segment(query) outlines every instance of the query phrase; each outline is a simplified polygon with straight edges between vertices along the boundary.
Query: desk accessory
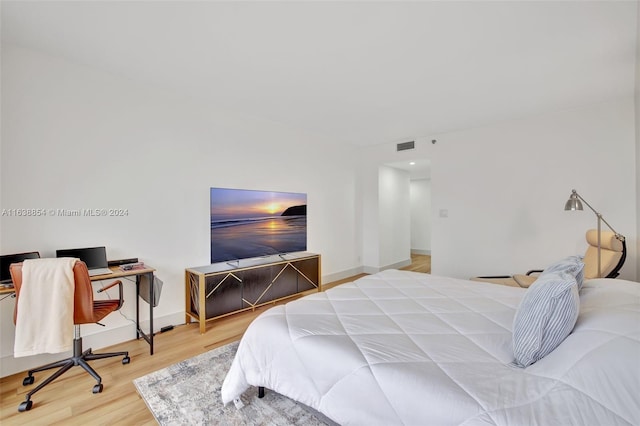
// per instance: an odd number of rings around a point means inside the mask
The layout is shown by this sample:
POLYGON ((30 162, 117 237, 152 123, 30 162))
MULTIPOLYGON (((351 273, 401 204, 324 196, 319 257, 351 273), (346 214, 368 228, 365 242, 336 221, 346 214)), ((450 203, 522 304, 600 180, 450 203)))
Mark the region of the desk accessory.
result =
POLYGON ((136 263, 139 261, 138 258, 130 258, 126 259, 112 260, 108 261, 108 266, 111 267, 123 265, 127 264, 136 263))
POLYGON ((145 269, 144 262, 137 262, 135 263, 121 264, 119 267, 120 270, 125 271, 135 270, 140 269, 145 269))

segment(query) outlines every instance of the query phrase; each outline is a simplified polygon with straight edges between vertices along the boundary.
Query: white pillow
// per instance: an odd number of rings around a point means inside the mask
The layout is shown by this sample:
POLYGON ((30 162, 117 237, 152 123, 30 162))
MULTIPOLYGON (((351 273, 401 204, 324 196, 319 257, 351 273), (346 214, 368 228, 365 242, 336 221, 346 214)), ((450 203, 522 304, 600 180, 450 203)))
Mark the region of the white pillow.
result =
POLYGON ((572 274, 563 272, 558 273, 548 272, 539 277, 527 290, 515 314, 513 325, 513 348, 515 360, 513 364, 520 367, 526 367, 541 359, 552 351, 570 334, 574 327, 579 313, 580 301, 576 279, 572 274))

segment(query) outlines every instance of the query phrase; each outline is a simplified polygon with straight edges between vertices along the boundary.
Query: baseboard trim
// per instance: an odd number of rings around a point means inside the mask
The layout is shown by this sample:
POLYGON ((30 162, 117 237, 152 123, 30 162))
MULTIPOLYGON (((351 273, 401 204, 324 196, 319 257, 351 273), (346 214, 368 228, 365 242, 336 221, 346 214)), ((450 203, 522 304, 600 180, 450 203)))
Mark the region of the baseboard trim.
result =
MULTIPOLYGON (((84 348, 91 348, 95 351, 99 351, 103 348, 128 341, 135 340, 136 331, 135 324, 131 323, 125 325, 111 328, 95 333, 86 335, 82 334, 83 344, 84 348)), ((44 354, 26 357, 15 358, 13 355, 5 355, 0 358, 0 377, 4 377, 25 371, 48 363, 57 361, 71 356, 72 352, 65 352, 54 354, 44 354)), ((154 317, 154 330, 157 335, 161 328, 166 326, 184 324, 185 320, 184 312, 178 312, 160 317, 154 317)), ((143 330, 149 330, 149 320, 141 321, 141 326, 143 330)))
POLYGON ((363 272, 369 274, 374 274, 380 272, 384 270, 393 269, 398 269, 407 266, 411 265, 411 259, 405 259, 405 260, 384 266, 380 267, 364 266, 363 268, 363 272))
POLYGON ((323 276, 322 281, 323 285, 326 284, 337 281, 357 275, 363 273, 364 271, 362 266, 353 268, 339 272, 323 276))
POLYGON ((393 269, 397 269, 411 265, 412 262, 410 258, 399 262, 385 266, 382 267, 381 270, 393 269))
POLYGON ((411 254, 422 255, 431 255, 431 250, 415 249, 411 249, 411 254))
POLYGON ((382 270, 378 267, 367 266, 363 266, 363 273, 370 274, 374 274, 379 272, 382 270))

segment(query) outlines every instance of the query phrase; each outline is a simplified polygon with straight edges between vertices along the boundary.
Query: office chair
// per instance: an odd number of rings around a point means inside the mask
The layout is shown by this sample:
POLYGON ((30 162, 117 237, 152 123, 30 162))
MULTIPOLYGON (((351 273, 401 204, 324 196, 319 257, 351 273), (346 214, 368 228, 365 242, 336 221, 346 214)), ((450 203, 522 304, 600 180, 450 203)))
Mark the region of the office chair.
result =
MULTIPOLYGON (((601 275, 605 278, 616 278, 626 259, 627 250, 626 247, 626 241, 618 239, 613 231, 601 231, 601 275)), ((536 281, 537 275, 544 270, 539 269, 530 270, 525 274, 486 276, 470 278, 474 281, 481 281, 504 285, 527 288, 536 281)), ((597 278, 598 274, 597 255, 597 230, 591 229, 586 232, 586 238, 588 245, 583 261, 585 265, 584 270, 584 280, 597 278)))
MULTIPOLYGON (((97 291, 101 292, 117 285, 119 289, 119 300, 93 300, 93 290, 87 268, 85 263, 81 261, 76 261, 73 270, 75 284, 73 321, 74 325, 73 356, 69 358, 42 366, 28 371, 28 375, 23 381, 23 387, 34 383, 34 373, 60 367, 57 371, 28 393, 24 402, 19 405, 18 411, 22 412, 30 410, 32 406, 31 396, 63 374, 73 366, 80 366, 90 374, 98 382, 93 388, 93 394, 102 392, 103 388, 101 378, 87 362, 93 360, 105 358, 123 356, 122 364, 130 364, 130 359, 127 352, 121 352, 94 354, 90 348, 83 351, 80 330, 80 324, 97 323, 107 315, 119 309, 123 303, 123 286, 120 279, 97 291)), ((22 263, 15 263, 9 266, 17 297, 19 300, 22 283, 22 263)), ((18 303, 14 312, 14 324, 17 317, 18 303)), ((42 283, 44 288, 46 289, 46 283, 42 283)), ((46 290, 42 292, 46 298, 46 290)))

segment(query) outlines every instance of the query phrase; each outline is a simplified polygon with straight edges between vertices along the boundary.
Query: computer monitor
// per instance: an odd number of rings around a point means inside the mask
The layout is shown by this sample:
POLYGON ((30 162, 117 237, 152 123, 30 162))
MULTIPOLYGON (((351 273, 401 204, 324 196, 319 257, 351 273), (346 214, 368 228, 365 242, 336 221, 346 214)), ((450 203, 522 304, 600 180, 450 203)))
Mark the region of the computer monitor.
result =
POLYGON ((35 251, 33 252, 29 252, 13 254, 5 255, 0 256, 0 284, 7 284, 11 283, 10 266, 13 263, 19 263, 27 259, 35 259, 40 258, 39 252, 35 251))
POLYGON ((108 264, 105 246, 99 247, 82 248, 64 249, 56 250, 56 257, 67 257, 78 258, 86 264, 90 276, 108 274, 112 272, 108 269, 108 264))

